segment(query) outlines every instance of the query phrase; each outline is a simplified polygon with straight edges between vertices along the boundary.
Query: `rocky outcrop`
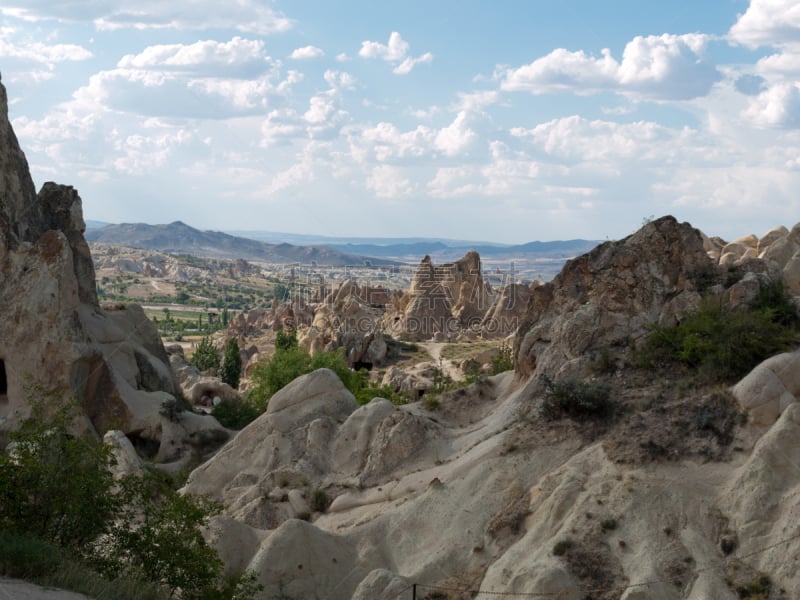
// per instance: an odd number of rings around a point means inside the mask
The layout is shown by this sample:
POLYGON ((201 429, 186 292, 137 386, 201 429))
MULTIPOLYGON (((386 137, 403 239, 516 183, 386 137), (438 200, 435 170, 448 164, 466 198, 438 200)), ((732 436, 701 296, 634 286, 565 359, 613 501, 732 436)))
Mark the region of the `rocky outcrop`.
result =
POLYGON ((593 351, 616 346, 624 346, 644 335, 651 324, 674 322, 680 313, 695 305, 701 299, 695 280, 698 274, 713 268, 704 248, 702 234, 688 224, 680 224, 672 217, 664 217, 648 224, 634 234, 620 241, 604 243, 583 256, 570 260, 555 279, 533 290, 526 314, 515 339, 515 362, 518 375, 525 380, 535 374, 555 375, 564 372, 577 373, 591 361, 593 351))
POLYGON ((776 226, 760 237, 753 234, 748 234, 728 243, 718 239, 710 240, 707 249, 709 256, 725 269, 747 271, 753 259, 758 258, 765 262, 770 270, 780 273, 787 288, 794 296, 800 296, 800 222, 790 230, 783 226, 776 226))
POLYGON ((534 282, 529 285, 518 283, 512 283, 503 287, 497 295, 493 303, 481 321, 480 330, 481 338, 486 339, 502 338, 515 333, 525 316, 528 304, 534 289, 540 283, 534 282))
POLYGON ((157 331, 138 305, 102 309, 98 304, 94 269, 85 236, 80 195, 72 188, 47 182, 36 195, 28 166, 7 117, 6 89, 0 84, 0 281, 0 314, 4 315, 0 325, 0 430, 9 430, 27 415, 31 396, 42 393, 79 400, 87 420, 99 434, 120 426, 126 434, 158 430, 160 404, 172 398, 177 388, 157 331))
POLYGON ((352 367, 370 369, 374 366, 380 366, 386 358, 387 348, 382 329, 383 308, 369 303, 364 298, 372 298, 370 287, 364 289, 352 280, 348 280, 335 290, 329 293, 325 300, 316 309, 311 327, 302 330, 299 341, 311 354, 326 350, 343 349, 348 363, 352 367))
POLYGON ((395 302, 394 309, 388 312, 385 318, 385 328, 395 337, 417 341, 429 339, 436 334, 453 337, 466 330, 476 332, 480 331, 482 321, 492 302, 492 289, 483 281, 480 258, 477 252, 470 251, 461 260, 435 267, 429 256, 425 256, 415 272, 409 292, 395 302))

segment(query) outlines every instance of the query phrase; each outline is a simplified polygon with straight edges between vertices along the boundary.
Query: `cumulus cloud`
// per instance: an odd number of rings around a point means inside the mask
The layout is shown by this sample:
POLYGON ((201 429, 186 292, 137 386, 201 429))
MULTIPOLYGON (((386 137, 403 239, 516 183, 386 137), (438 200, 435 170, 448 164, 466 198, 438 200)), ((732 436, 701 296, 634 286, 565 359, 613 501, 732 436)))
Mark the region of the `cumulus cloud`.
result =
POLYGON ((226 43, 213 40, 198 41, 192 44, 174 44, 149 46, 137 55, 125 55, 118 63, 118 67, 124 69, 179 71, 228 77, 237 77, 242 78, 253 77, 279 65, 264 53, 264 43, 260 40, 251 40, 235 37, 226 43))
POLYGON ((771 46, 800 45, 800 5, 794 0, 751 0, 748 8, 736 21, 729 31, 729 39, 751 48, 762 46, 771 46))
POLYGON ((0 14, 30 21, 92 22, 98 30, 138 29, 196 29, 231 28, 239 31, 266 34, 288 31, 292 25, 291 20, 268 6, 262 0, 237 0, 233 2, 221 3, 216 0, 194 0, 190 2, 164 2, 160 0, 138 0, 134 7, 121 7, 119 0, 93 0, 89 2, 76 2, 72 0, 4 0, 0 14))
POLYGON ((381 59, 395 65, 392 71, 396 74, 403 75, 409 74, 417 64, 430 63, 433 59, 432 53, 427 52, 417 57, 407 56, 411 46, 402 37, 398 32, 391 32, 387 45, 373 41, 364 41, 358 54, 363 58, 374 58, 381 59))
POLYGON ((355 89, 355 78, 347 72, 331 70, 326 70, 323 76, 325 81, 332 87, 330 88, 339 90, 344 89, 350 90, 355 89))
POLYGON ((501 88, 506 91, 525 91, 535 94, 569 92, 588 94, 611 91, 643 98, 670 100, 684 100, 704 96, 722 76, 707 57, 705 51, 708 38, 701 34, 675 35, 665 34, 660 36, 638 36, 626 45, 621 61, 617 61, 608 49, 603 50, 600 57, 591 56, 582 51, 573 52, 558 48, 546 56, 515 69, 510 68, 500 72, 501 88))
POLYGON ((455 156, 465 151, 476 138, 476 133, 468 125, 468 113, 465 111, 460 111, 452 123, 438 132, 435 139, 435 147, 446 156, 455 156))
POLYGON ((794 82, 783 82, 771 86, 750 101, 748 108, 744 111, 744 116, 755 125, 762 127, 789 128, 795 129, 800 127, 800 83, 794 82))
POLYGON ((300 60, 305 60, 318 59, 324 57, 325 54, 323 50, 313 45, 309 45, 304 47, 298 48, 293 51, 290 56, 291 59, 300 60))

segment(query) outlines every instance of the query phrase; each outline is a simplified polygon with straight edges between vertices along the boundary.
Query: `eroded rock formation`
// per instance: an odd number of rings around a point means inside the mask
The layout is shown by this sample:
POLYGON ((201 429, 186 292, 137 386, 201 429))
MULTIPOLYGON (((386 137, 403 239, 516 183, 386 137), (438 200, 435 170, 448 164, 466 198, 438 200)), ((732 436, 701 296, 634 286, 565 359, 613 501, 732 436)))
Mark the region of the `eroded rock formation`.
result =
POLYGON ((50 393, 64 400, 75 398, 85 410, 86 424, 101 434, 112 428, 122 428, 127 435, 148 435, 158 442, 162 432, 161 405, 176 395, 175 380, 157 330, 138 305, 121 305, 104 309, 98 305, 94 269, 85 237, 80 195, 71 187, 48 182, 36 194, 25 157, 9 122, 6 91, 0 83, 0 295, 0 430, 9 430, 27 415, 31 398, 50 393))

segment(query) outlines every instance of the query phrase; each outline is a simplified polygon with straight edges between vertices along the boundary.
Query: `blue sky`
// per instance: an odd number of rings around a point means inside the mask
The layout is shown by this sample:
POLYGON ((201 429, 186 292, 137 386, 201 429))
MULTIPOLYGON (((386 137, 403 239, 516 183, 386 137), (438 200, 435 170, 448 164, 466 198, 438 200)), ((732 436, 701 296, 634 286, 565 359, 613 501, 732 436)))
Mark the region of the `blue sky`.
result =
POLYGON ((0 72, 10 98, 10 115, 38 186, 49 180, 74 185, 82 195, 86 218, 116 222, 186 222, 201 229, 266 230, 341 236, 424 236, 509 242, 574 238, 615 239, 633 232, 648 218, 670 213, 710 234, 729 239, 800 221, 800 7, 795 0, 636 1, 408 0, 398 3, 368 1, 154 0, 4 0, 0 12, 0 72))

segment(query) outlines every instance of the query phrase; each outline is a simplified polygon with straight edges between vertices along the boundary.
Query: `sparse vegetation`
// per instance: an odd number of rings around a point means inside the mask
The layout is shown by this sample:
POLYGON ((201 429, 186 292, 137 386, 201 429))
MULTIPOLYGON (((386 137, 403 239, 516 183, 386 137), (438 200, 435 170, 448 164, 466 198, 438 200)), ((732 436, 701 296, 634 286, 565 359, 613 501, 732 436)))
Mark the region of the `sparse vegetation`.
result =
POLYGON ((320 488, 315 488, 311 494, 310 505, 311 509, 316 512, 325 512, 330 504, 330 501, 326 492, 320 488))
POLYGON ((554 556, 562 556, 566 554, 570 549, 574 547, 574 542, 569 539, 565 539, 557 542, 554 546, 552 552, 554 556))
POLYGON ((491 368, 490 372, 492 375, 496 375, 500 373, 514 369, 514 363, 513 350, 510 346, 503 344, 497 353, 491 359, 491 368))
POLYGON ((750 308, 733 310, 725 307, 718 298, 705 298, 696 310, 686 315, 679 324, 671 326, 655 326, 645 342, 641 357, 643 365, 653 367, 670 363, 680 364, 693 370, 710 382, 729 382, 741 377, 766 358, 790 348, 797 340, 797 312, 780 283, 775 283, 762 290, 750 308))
POLYGON ((745 584, 738 586, 736 590, 740 599, 751 600, 768 600, 772 587, 772 582, 770 577, 765 574, 761 574, 755 579, 745 584))
POLYGON ((603 532, 612 531, 616 529, 618 525, 617 519, 613 518, 606 518, 601 521, 600 525, 603 532))
POLYGON ((596 419, 607 418, 614 413, 616 405, 610 397, 611 389, 608 384, 600 382, 587 382, 578 380, 574 378, 566 378, 558 381, 554 381, 548 377, 543 377, 543 382, 545 386, 545 394, 541 407, 541 413, 545 418, 552 419, 567 417, 577 420, 596 419))

